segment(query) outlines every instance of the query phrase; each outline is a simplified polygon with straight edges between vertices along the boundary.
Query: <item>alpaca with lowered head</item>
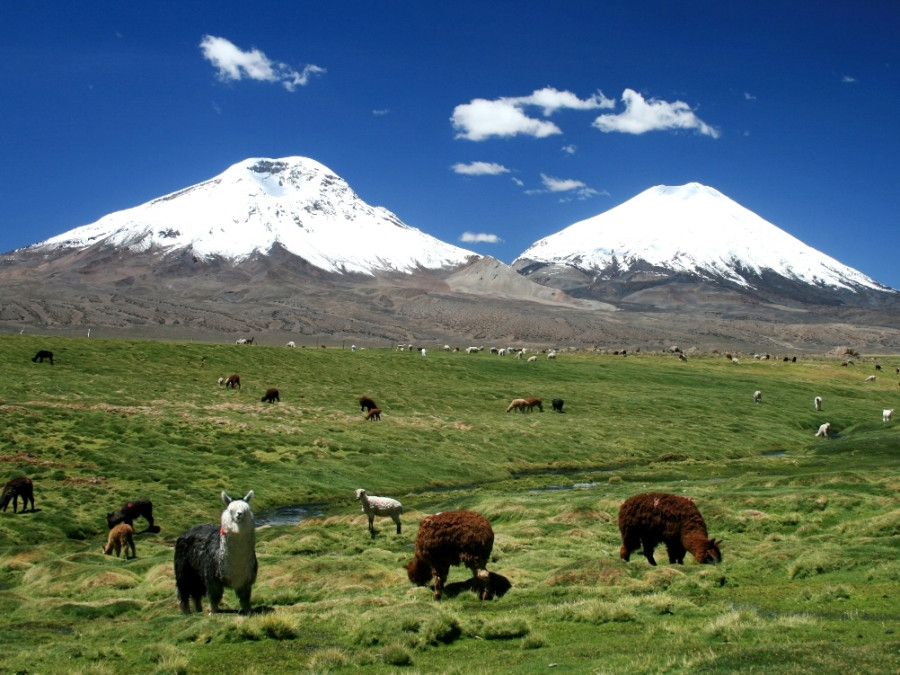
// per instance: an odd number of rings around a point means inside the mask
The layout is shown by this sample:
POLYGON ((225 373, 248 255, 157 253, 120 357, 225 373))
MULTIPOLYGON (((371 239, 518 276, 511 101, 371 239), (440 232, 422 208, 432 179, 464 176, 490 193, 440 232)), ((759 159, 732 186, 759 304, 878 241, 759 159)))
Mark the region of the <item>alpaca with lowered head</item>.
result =
POLYGON ((694 502, 690 499, 672 494, 654 492, 636 495, 629 498, 622 504, 617 518, 622 540, 620 557, 627 562, 632 552, 640 548, 650 564, 656 566, 653 554, 654 549, 660 542, 666 545, 670 564, 683 564, 686 552, 690 552, 699 563, 719 563, 722 557, 717 541, 708 538, 706 525, 694 502))
POLYGON ((27 509, 28 503, 31 502, 31 511, 35 512, 34 500, 33 483, 30 478, 23 476, 19 476, 11 480, 6 483, 0 496, 0 510, 6 511, 11 500, 14 508, 14 513, 17 513, 18 507, 18 501, 21 496, 22 504, 23 514, 27 509))
POLYGON ((126 560, 129 559, 129 547, 132 559, 136 557, 136 551, 133 536, 134 532, 132 527, 125 523, 120 523, 114 527, 109 531, 107 543, 103 548, 103 553, 110 556, 114 549, 116 557, 120 557, 120 552, 124 549, 125 556, 126 560))
POLYGON ((253 514, 249 504, 254 494, 252 490, 242 499, 232 500, 223 490, 221 497, 226 506, 222 513, 220 524, 207 523, 194 526, 176 540, 174 564, 177 596, 182 612, 189 615, 191 599, 197 612, 202 612, 201 598, 207 594, 210 605, 210 614, 217 613, 226 586, 234 589, 241 606, 240 612, 246 614, 251 612, 251 592, 257 576, 257 560, 255 552, 255 526, 253 514))
POLYGON ((143 517, 148 523, 147 531, 159 531, 154 525, 154 520, 152 511, 153 507, 152 502, 146 499, 139 499, 124 503, 117 512, 107 512, 107 522, 110 529, 121 523, 133 526, 133 521, 139 517, 143 517))

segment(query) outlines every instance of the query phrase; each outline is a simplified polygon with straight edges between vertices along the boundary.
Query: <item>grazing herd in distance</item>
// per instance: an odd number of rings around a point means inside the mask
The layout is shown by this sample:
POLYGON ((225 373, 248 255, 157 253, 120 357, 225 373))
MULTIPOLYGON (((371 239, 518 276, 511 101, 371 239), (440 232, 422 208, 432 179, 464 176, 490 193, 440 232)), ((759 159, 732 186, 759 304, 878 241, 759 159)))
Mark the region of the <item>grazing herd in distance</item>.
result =
MULTIPOLYGON (((243 499, 231 499, 224 491, 220 494, 225 505, 219 524, 207 523, 195 526, 177 538, 174 561, 177 599, 183 613, 202 612, 202 597, 208 597, 210 614, 218 611, 226 587, 235 590, 243 614, 251 612, 251 592, 259 569, 255 552, 255 522, 249 503, 255 493, 251 490, 243 499)), ((426 516, 419 524, 413 560, 404 566, 411 582, 422 587, 431 580, 434 600, 441 599, 450 566, 463 565, 471 570, 478 597, 485 600, 504 594, 511 586, 503 576, 486 571, 495 536, 489 520, 474 511, 449 511, 426 516)), ((672 494, 656 492, 635 495, 625 500, 618 511, 618 526, 622 542, 620 558, 627 562, 634 551, 641 550, 648 563, 655 566, 654 550, 660 543, 666 546, 669 564, 682 564, 688 552, 701 564, 719 563, 722 559, 721 540, 709 539, 705 522, 692 499, 672 494)), ((149 524, 143 532, 159 532, 152 515, 152 502, 144 499, 124 503, 118 510, 107 514, 109 533, 102 552, 107 555, 125 553, 125 559, 136 557, 133 521, 142 516, 149 524)), ((376 537, 375 517, 390 517, 401 535, 403 506, 397 499, 370 495, 362 487, 354 494, 367 518, 369 536, 376 537)), ((16 514, 20 497, 26 512, 29 502, 34 513, 34 482, 22 475, 7 482, 0 497, 0 510, 5 512, 10 501, 16 514)), ((514 398, 505 411, 544 411, 540 397, 514 398)), ((372 398, 364 395, 357 400, 366 420, 381 420, 381 410, 372 398)), ((240 376, 234 374, 218 380, 220 387, 241 389, 240 376)), ((39 350, 31 361, 54 364, 52 351, 39 350)), ((260 402, 280 402, 278 388, 269 387, 260 402)), ((831 424, 825 421, 816 432, 816 437, 831 437, 831 424)), ((520 359, 526 350, 491 349, 500 356, 510 352, 520 359)), ((562 414, 564 402, 561 398, 553 398, 552 410, 562 414)), ((893 409, 884 408, 881 418, 885 424, 892 421, 893 409)), ((822 412, 823 398, 814 396, 814 410, 822 412)), ((755 404, 763 402, 761 389, 752 393, 755 404)), ((253 344, 253 338, 241 338, 236 344, 253 344)), ((469 347, 465 353, 479 353, 484 347, 469 347)), ((556 351, 549 351, 546 358, 556 359, 556 351)), ((732 363, 740 363, 737 358, 727 354, 732 363)), ((687 358, 675 347, 682 362, 687 358)), ((412 344, 397 347, 412 350, 412 344)), ((864 381, 875 381, 874 374, 864 381)), ((615 353, 626 356, 626 350, 615 353)))

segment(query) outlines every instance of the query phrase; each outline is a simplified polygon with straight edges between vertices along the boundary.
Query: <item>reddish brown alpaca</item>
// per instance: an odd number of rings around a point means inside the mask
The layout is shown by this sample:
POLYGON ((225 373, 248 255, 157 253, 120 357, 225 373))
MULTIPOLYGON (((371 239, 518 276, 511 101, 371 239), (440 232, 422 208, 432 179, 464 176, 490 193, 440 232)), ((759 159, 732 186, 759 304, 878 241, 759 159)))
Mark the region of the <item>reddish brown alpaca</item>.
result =
POLYGON ((479 587, 479 597, 483 600, 491 598, 490 576, 485 567, 492 551, 494 534, 490 523, 480 514, 470 511, 453 511, 439 513, 425 518, 420 524, 415 543, 415 558, 405 566, 410 581, 421 586, 432 580, 434 585, 434 600, 440 600, 450 566, 463 564, 470 569, 479 587))
POLYGON ((706 525, 698 509, 692 500, 672 494, 662 493, 647 493, 632 496, 623 503, 619 511, 618 522, 622 540, 620 557, 627 562, 632 552, 640 548, 650 564, 656 566, 653 551, 657 544, 662 543, 666 546, 670 563, 683 564, 685 553, 690 552, 699 563, 718 563, 722 557, 716 540, 708 538, 706 525))
POLYGON ((114 550, 117 557, 120 557, 120 552, 124 549, 126 561, 129 557, 129 547, 131 552, 131 557, 136 557, 136 552, 133 537, 133 528, 129 525, 125 523, 120 523, 114 527, 109 531, 107 543, 103 548, 104 554, 110 555, 114 550))

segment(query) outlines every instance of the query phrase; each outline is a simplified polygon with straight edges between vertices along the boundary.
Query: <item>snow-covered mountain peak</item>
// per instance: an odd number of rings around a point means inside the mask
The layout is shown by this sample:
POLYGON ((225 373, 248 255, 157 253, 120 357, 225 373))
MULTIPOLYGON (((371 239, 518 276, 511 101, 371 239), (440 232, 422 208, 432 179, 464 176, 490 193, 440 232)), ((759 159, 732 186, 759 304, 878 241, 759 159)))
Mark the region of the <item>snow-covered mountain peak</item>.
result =
POLYGON ((441 241, 406 224, 385 208, 369 206, 355 194, 346 181, 319 162, 305 157, 288 157, 279 159, 251 158, 235 164, 211 179, 155 199, 136 207, 110 214, 95 222, 54 237, 29 248, 86 248, 99 244, 122 247, 135 251, 158 250, 164 254, 189 250, 197 259, 222 258, 239 261, 258 253, 267 254, 276 244, 325 271, 371 274, 379 270, 411 272, 418 268, 433 269, 456 266, 478 255, 441 241))
POLYGON ((639 269, 667 270, 671 273, 685 273, 713 280, 723 280, 750 288, 762 275, 773 272, 794 282, 847 290, 863 288, 883 291, 888 289, 865 275, 814 249, 712 188, 697 182, 679 186, 655 186, 606 212, 579 222, 536 242, 519 256, 512 266, 522 266, 526 261, 563 266, 567 265, 594 272, 600 279, 639 269))

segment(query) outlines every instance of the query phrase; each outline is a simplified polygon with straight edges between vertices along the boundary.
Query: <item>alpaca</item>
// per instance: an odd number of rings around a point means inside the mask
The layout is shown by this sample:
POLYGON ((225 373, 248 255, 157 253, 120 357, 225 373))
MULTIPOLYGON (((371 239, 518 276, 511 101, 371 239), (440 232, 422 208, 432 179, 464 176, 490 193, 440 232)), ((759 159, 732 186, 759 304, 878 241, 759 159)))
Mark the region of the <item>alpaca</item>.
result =
POLYGON ((102 549, 104 554, 109 555, 115 550, 116 557, 120 557, 120 551, 124 549, 125 556, 126 560, 129 559, 129 549, 130 547, 132 559, 136 557, 136 551, 133 536, 133 528, 129 525, 125 523, 120 523, 109 531, 107 543, 102 549))
POLYGON ((225 381, 224 386, 227 388, 236 388, 240 389, 241 387, 240 377, 236 374, 231 374, 225 381))
POLYGON ((868 383, 869 382, 873 382, 876 380, 876 376, 875 375, 871 375, 867 377, 866 377, 864 381, 864 382, 868 383))
POLYGON ((814 407, 816 411, 821 411, 822 409, 822 399, 819 395, 814 398, 814 407))
POLYGON ((754 400, 756 404, 760 403, 761 399, 761 391, 757 389, 754 393, 754 400))
POLYGON ((124 503, 118 511, 107 513, 107 519, 108 527, 111 529, 122 522, 133 527, 133 521, 139 517, 143 517, 148 523, 147 531, 157 531, 154 522, 152 511, 153 506, 151 500, 140 499, 124 503))
POLYGON ((361 411, 367 412, 373 409, 378 407, 374 401, 374 400, 366 396, 359 397, 359 402, 361 406, 361 411))
POLYGON ((39 350, 36 354, 32 359, 33 362, 38 362, 42 363, 45 359, 49 360, 50 364, 52 365, 54 364, 53 357, 53 352, 46 350, 39 350))
POLYGON ((365 420, 372 421, 381 421, 381 409, 377 408, 373 408, 365 415, 365 420))
POLYGON ((11 500, 14 508, 14 513, 17 513, 19 497, 22 497, 23 509, 23 513, 27 510, 27 506, 30 500, 31 506, 31 512, 35 511, 33 488, 33 484, 30 478, 22 476, 11 479, 6 483, 0 496, 0 509, 5 512, 11 500))
POLYGON ((564 400, 560 398, 554 398, 552 401, 552 410, 561 414, 563 411, 564 400))
POLYGON ((536 362, 537 360, 537 356, 536 355, 529 357, 527 360, 527 362, 531 363, 532 362, 536 362))
POLYGON ((883 412, 883 422, 886 423, 890 422, 894 411, 894 409, 884 409, 883 412))
POLYGON ((193 600, 195 611, 202 612, 202 597, 207 594, 210 605, 210 614, 217 613, 226 587, 233 588, 240 602, 241 613, 248 614, 251 610, 251 592, 257 576, 258 565, 255 550, 255 527, 253 514, 249 504, 254 494, 252 490, 242 499, 232 500, 224 491, 220 494, 226 507, 222 512, 220 525, 209 523, 197 525, 181 535, 176 541, 174 563, 177 597, 183 613, 190 614, 190 601, 193 600))
POLYGON ((831 427, 830 423, 827 422, 820 425, 815 435, 817 437, 821 437, 828 438, 830 435, 831 427))
POLYGON ((396 525, 396 530, 397 534, 401 534, 401 525, 400 516, 403 512, 403 508, 401 503, 395 499, 386 497, 372 496, 367 495, 366 489, 357 489, 355 495, 355 499, 361 502, 362 510, 368 516, 368 527, 370 536, 375 537, 374 522, 375 516, 387 516, 391 518, 396 525))
POLYGON ((630 497, 621 505, 618 516, 618 524, 622 539, 620 557, 627 562, 632 552, 640 548, 650 564, 656 566, 653 551, 657 544, 662 543, 666 546, 670 564, 683 564, 685 553, 689 551, 700 564, 719 563, 722 558, 717 541, 708 538, 706 525, 694 502, 690 499, 667 493, 646 493, 630 497))
POLYGON ((532 412, 534 407, 537 407, 543 413, 542 401, 540 398, 534 397, 530 397, 525 400, 525 407, 527 412, 532 412))
POLYGON ((521 398, 517 398, 512 400, 506 410, 507 413, 514 409, 524 412, 526 404, 526 400, 521 398))
POLYGON ((451 566, 463 564, 470 569, 479 588, 479 598, 485 600, 492 596, 489 572, 485 569, 492 551, 494 535, 491 525, 482 515, 472 511, 449 511, 426 517, 420 524, 415 543, 414 559, 405 566, 409 580, 419 586, 425 585, 429 580, 433 580, 434 599, 439 600, 443 593, 443 588, 451 566))
POLYGON ((294 341, 291 341, 287 342, 286 346, 290 348, 294 348, 296 347, 296 343, 294 341))
POLYGON ((261 400, 261 402, 265 402, 272 403, 280 401, 280 397, 279 390, 273 387, 266 390, 264 395, 261 400))

